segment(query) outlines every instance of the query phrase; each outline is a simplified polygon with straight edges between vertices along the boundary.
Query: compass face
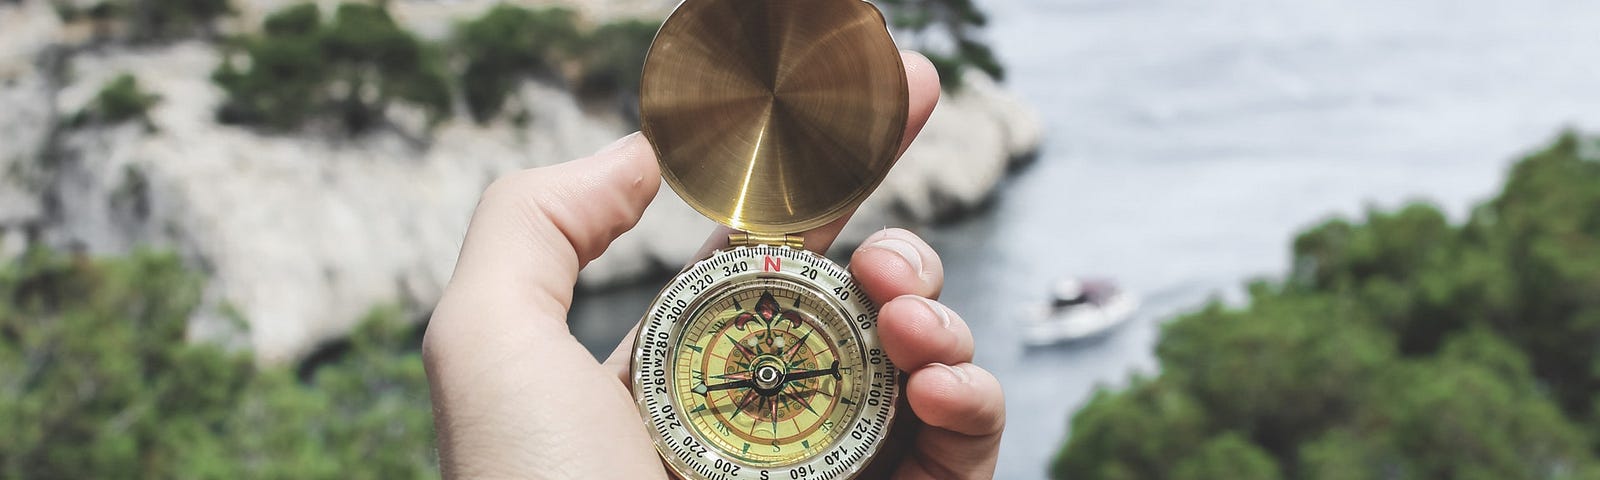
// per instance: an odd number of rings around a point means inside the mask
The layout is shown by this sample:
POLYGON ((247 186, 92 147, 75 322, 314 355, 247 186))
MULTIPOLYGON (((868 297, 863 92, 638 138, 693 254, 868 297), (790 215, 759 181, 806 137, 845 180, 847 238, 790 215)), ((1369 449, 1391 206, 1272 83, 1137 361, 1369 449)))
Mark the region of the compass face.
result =
POLYGON ((681 273, 661 294, 641 327, 633 361, 634 393, 663 457, 677 473, 688 478, 849 478, 871 458, 887 429, 898 390, 896 372, 877 343, 875 310, 844 270, 821 256, 788 247, 758 246, 727 249, 681 273))

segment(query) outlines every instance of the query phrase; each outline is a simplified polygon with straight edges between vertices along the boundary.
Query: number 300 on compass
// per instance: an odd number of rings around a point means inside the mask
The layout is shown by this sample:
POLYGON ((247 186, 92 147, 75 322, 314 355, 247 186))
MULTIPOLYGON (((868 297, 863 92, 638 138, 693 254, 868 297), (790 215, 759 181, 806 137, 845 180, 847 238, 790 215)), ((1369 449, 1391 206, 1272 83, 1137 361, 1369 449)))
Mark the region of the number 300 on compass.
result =
POLYGON ((877 343, 875 309, 843 268, 816 254, 788 247, 763 245, 725 249, 676 276, 659 296, 641 325, 632 366, 638 404, 663 458, 678 472, 706 478, 747 479, 850 478, 874 455, 893 415, 898 386, 897 372, 877 343))

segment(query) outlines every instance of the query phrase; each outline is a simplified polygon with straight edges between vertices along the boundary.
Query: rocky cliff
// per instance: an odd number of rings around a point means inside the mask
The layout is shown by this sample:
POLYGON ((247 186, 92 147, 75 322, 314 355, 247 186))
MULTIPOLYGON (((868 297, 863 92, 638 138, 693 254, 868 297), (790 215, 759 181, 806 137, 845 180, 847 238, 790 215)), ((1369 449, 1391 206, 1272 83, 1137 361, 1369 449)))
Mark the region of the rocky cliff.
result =
MULTIPOLYGON (((483 186, 507 171, 550 164, 585 155, 633 129, 618 109, 588 106, 562 87, 531 80, 520 87, 528 122, 481 125, 460 118, 444 122, 425 143, 396 132, 377 132, 358 137, 270 134, 215 122, 221 92, 209 79, 221 56, 215 44, 196 40, 138 47, 87 41, 81 26, 64 23, 45 0, 0 1, 0 256, 8 260, 34 243, 101 255, 141 248, 175 249, 209 276, 204 313, 192 321, 190 337, 252 348, 261 362, 289 361, 346 332, 374 304, 399 303, 420 312, 431 307, 448 278, 468 217, 483 186), (83 108, 107 81, 126 72, 160 98, 143 122, 71 126, 64 119, 83 108)), ((925 130, 845 233, 848 240, 885 225, 914 224, 976 207, 994 191, 1012 162, 1031 153, 1039 143, 1040 126, 1030 111, 981 74, 968 74, 959 93, 947 94, 925 130)), ((598 289, 681 266, 712 227, 665 187, 640 224, 582 273, 582 287, 598 289)), ((489 7, 491 2, 428 2, 394 1, 396 17, 425 35, 443 35, 452 20, 489 7)), ((662 15, 671 5, 658 1, 607 2, 586 10, 600 16, 662 15)), ((287 3, 263 0, 243 2, 234 24, 253 24, 258 13, 287 3)))

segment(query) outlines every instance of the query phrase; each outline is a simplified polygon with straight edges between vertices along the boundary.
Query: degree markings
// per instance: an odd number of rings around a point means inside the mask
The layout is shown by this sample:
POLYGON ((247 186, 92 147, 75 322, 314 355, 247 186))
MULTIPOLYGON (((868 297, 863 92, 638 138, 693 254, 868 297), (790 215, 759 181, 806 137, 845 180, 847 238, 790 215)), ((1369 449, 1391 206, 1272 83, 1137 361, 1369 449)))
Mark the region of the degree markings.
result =
MULTIPOLYGON (((875 328, 876 308, 866 301, 860 285, 850 281, 844 269, 813 254, 783 247, 738 247, 720 252, 673 280, 655 303, 645 328, 641 328, 633 363, 635 394, 643 414, 653 420, 651 429, 658 446, 666 455, 675 472, 734 479, 757 478, 770 472, 777 478, 798 466, 807 465, 815 469, 810 478, 833 478, 856 470, 877 448, 876 443, 893 412, 893 402, 897 396, 896 373, 881 354, 869 355, 867 349, 880 349, 875 336, 866 336, 853 343, 850 339, 860 335, 870 335, 875 328), (674 325, 678 320, 707 310, 694 304, 716 297, 712 292, 756 275, 726 277, 721 281, 714 281, 686 304, 677 301, 689 293, 689 286, 706 273, 721 277, 720 266, 744 260, 760 262, 760 254, 799 262, 781 267, 781 278, 802 283, 800 264, 810 266, 826 277, 816 279, 828 290, 840 287, 851 295, 847 302, 832 297, 826 306, 842 308, 842 318, 819 318, 815 320, 841 332, 836 339, 823 339, 820 346, 815 338, 796 339, 793 333, 810 338, 809 331, 780 334, 795 343, 767 352, 779 355, 784 362, 799 362, 786 368, 808 370, 803 362, 815 362, 820 349, 849 351, 850 362, 840 366, 839 372, 849 379, 831 384, 825 376, 822 381, 802 380, 773 398, 784 399, 787 418, 783 429, 791 429, 819 416, 816 407, 831 402, 850 411, 836 420, 829 437, 843 440, 818 445, 814 437, 796 438, 792 448, 783 443, 785 453, 796 447, 806 452, 797 457, 787 454, 780 457, 794 459, 794 463, 787 462, 763 467, 749 465, 744 455, 767 451, 765 447, 749 448, 748 442, 716 447, 693 429, 669 426, 665 408, 671 408, 686 418, 684 422, 710 433, 710 411, 726 410, 726 403, 720 409, 717 401, 704 404, 671 394, 657 396, 652 389, 642 388, 640 382, 651 378, 645 368, 685 369, 668 376, 668 391, 684 393, 687 386, 679 383, 690 374, 686 365, 673 358, 688 356, 698 365, 700 357, 727 360, 734 348, 712 351, 703 344, 682 350, 676 347, 694 344, 683 340, 695 336, 674 325), (730 475, 710 466, 713 459, 737 459, 748 468, 730 475), (659 354, 655 351, 656 337, 667 339, 669 334, 680 334, 668 349, 659 354), (864 401, 868 388, 880 391, 876 407, 868 407, 864 401), (824 454, 846 461, 824 466, 822 460, 824 454), (850 435, 859 430, 865 440, 851 440, 850 435), (860 406, 845 407, 851 397, 864 400, 849 402, 860 406), (868 364, 867 359, 879 359, 880 364, 868 364), (862 368, 860 374, 851 369, 856 364, 862 368), (881 382, 869 388, 869 379, 881 382), (692 407, 694 415, 684 415, 692 407), (841 394, 834 399, 834 388, 841 394)), ((746 294, 725 298, 724 307, 749 307, 746 294)), ((713 395, 710 399, 737 400, 731 391, 713 395)), ((807 305, 808 296, 790 296, 796 300, 785 305, 807 305)), ((817 290, 818 300, 830 297, 832 292, 817 290)), ((756 338, 770 342, 771 334, 756 338)), ((763 406, 776 409, 778 405, 763 406)), ((776 333, 777 326, 769 326, 776 333)))

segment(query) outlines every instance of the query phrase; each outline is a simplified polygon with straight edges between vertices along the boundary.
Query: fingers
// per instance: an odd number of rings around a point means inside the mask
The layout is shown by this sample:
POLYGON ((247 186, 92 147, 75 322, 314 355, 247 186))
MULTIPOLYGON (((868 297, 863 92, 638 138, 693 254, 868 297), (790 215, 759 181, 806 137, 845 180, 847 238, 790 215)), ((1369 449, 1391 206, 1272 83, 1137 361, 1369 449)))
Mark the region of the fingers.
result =
POLYGON ((946 364, 959 364, 972 361, 974 352, 973 337, 968 327, 961 317, 939 302, 915 295, 905 295, 881 306, 879 320, 880 338, 885 352, 894 364, 914 368, 918 366, 937 363, 946 364))
POLYGON ((948 365, 935 363, 924 367, 912 373, 906 388, 907 400, 913 412, 927 427, 918 432, 910 457, 896 473, 895 478, 918 479, 963 479, 992 478, 1005 419, 1004 396, 998 380, 986 370, 970 363, 948 365))
POLYGON ((880 341, 892 362, 911 372, 931 363, 955 364, 971 362, 974 352, 972 334, 965 321, 949 308, 934 300, 941 293, 944 274, 941 260, 935 251, 915 234, 902 229, 887 229, 871 235, 853 256, 850 266, 853 275, 875 304, 881 305, 878 321, 880 341))
MULTIPOLYGON (((913 51, 901 51, 902 61, 905 67, 908 84, 908 105, 909 111, 906 127, 898 153, 903 154, 924 127, 939 100, 941 91, 939 76, 931 62, 921 54, 913 51)), ((851 215, 847 214, 824 226, 803 233, 806 248, 819 253, 827 251, 844 227, 851 215)), ((718 226, 694 258, 703 258, 713 251, 727 246, 727 236, 734 231, 724 226, 718 226)))
POLYGON ((895 478, 967 479, 992 477, 1004 423, 1004 397, 998 380, 985 370, 973 364, 974 346, 971 330, 960 316, 936 300, 942 291, 944 272, 942 262, 931 246, 909 231, 888 228, 869 237, 853 256, 850 267, 856 280, 879 307, 879 337, 891 361, 910 372, 905 397, 917 419, 925 426, 916 432, 909 458, 895 473, 895 478))
POLYGON ((880 231, 868 237, 854 253, 850 263, 850 269, 855 278, 875 304, 883 305, 896 298, 905 295, 914 295, 936 299, 941 294, 944 276, 942 261, 936 252, 918 236, 906 230, 895 228, 880 231))

